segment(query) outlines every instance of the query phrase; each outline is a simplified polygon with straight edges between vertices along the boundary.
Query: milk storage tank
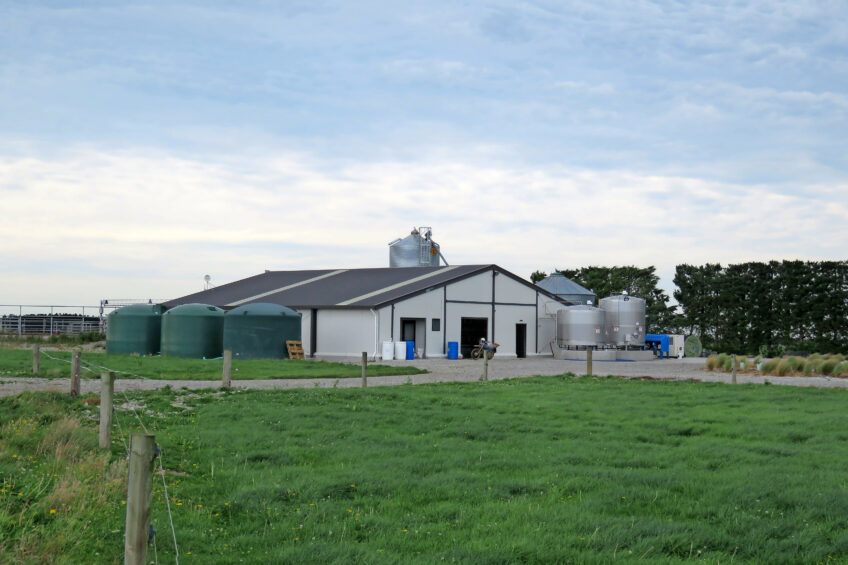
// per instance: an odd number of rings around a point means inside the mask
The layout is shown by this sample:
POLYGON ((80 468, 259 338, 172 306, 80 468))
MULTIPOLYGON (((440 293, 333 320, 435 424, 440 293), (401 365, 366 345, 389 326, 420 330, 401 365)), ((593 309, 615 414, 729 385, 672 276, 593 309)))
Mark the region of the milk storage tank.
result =
POLYGON ((579 305, 565 308, 557 311, 557 338, 558 346, 562 348, 581 347, 591 347, 602 346, 606 341, 604 337, 605 325, 605 312, 599 308, 588 306, 579 305))
POLYGON ((644 346, 646 330, 646 304, 644 299, 624 294, 607 297, 600 300, 599 306, 605 313, 606 338, 608 344, 617 347, 631 346, 636 347, 644 346))

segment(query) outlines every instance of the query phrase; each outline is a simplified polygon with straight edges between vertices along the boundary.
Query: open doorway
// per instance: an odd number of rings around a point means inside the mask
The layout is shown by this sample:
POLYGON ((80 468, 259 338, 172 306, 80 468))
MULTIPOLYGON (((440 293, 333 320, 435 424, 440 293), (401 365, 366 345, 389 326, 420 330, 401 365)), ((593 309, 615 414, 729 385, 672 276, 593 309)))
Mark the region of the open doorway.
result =
POLYGON ((480 338, 484 338, 489 339, 488 332, 488 318, 467 318, 463 317, 461 320, 460 345, 460 352, 464 358, 470 358, 472 348, 479 343, 480 338))
POLYGON ((419 358, 426 358, 426 319, 422 318, 400 318, 400 341, 410 341, 414 343, 414 351, 419 358))
POLYGON ((526 358, 526 349, 527 327, 527 323, 517 323, 515 328, 516 340, 516 356, 519 358, 526 358))

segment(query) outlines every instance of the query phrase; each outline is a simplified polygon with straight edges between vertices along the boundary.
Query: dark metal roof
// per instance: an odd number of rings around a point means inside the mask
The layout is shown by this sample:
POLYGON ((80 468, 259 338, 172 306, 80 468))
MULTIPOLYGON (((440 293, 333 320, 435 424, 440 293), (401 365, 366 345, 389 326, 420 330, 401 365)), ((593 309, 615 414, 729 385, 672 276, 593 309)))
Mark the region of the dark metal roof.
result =
POLYGON ((556 295, 590 295, 594 297, 595 294, 590 290, 571 280, 559 273, 555 273, 536 283, 538 286, 556 295))
POLYGON ((262 274, 172 300, 163 304, 168 308, 187 303, 202 303, 225 307, 233 307, 252 302, 272 303, 300 309, 313 308, 375 308, 394 303, 413 296, 486 271, 496 270, 551 298, 558 298, 494 264, 455 266, 289 271, 267 271, 262 274))

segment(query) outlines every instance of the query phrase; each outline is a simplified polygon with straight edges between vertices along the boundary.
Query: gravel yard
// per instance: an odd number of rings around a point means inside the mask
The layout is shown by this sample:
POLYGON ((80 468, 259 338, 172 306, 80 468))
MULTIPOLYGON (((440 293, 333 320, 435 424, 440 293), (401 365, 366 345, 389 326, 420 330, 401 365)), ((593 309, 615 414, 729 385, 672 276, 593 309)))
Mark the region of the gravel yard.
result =
MULTIPOLYGON (((708 372, 704 368, 705 360, 701 358, 632 362, 614 362, 594 361, 593 373, 601 376, 612 375, 631 378, 648 378, 664 380, 694 380, 708 382, 730 382, 730 374, 708 372)), ((431 372, 422 375, 369 377, 368 386, 386 386, 440 382, 466 382, 478 380, 482 373, 482 361, 464 360, 425 359, 412 361, 389 361, 380 363, 391 365, 411 364, 431 372)), ((586 366, 584 361, 555 360, 550 355, 523 359, 496 358, 489 363, 489 379, 492 380, 540 375, 553 375, 566 373, 585 374, 586 366)), ((235 387, 246 389, 274 389, 324 387, 348 388, 360 386, 360 378, 340 379, 298 379, 242 380, 232 381, 235 387)), ((202 381, 133 379, 116 379, 116 391, 153 390, 166 387, 194 389, 215 388, 221 385, 219 380, 202 381)), ((800 377, 750 376, 739 374, 738 383, 753 383, 762 384, 765 380, 776 385, 848 388, 848 379, 824 377, 800 377)), ((13 395, 25 390, 68 391, 70 386, 69 379, 15 378, 0 379, 0 396, 13 395)), ((81 383, 82 393, 99 392, 99 379, 83 379, 81 383)))

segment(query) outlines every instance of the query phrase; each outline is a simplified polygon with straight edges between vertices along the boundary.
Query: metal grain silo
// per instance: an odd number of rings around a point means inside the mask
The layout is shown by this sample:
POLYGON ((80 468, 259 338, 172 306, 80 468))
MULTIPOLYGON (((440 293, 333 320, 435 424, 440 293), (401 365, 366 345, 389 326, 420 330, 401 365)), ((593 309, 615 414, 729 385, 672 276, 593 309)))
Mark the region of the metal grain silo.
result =
POLYGON ((609 344, 616 347, 625 346, 641 347, 645 344, 646 310, 646 304, 644 299, 624 294, 601 299, 598 306, 605 311, 606 337, 609 344))
POLYGON ((389 243, 390 253, 390 267, 424 267, 439 266, 440 257, 444 259, 440 252, 440 246, 432 240, 431 227, 422 227, 414 230, 406 237, 389 243))
POLYGON ((184 304, 167 311, 162 317, 161 350, 162 355, 169 356, 192 358, 216 358, 221 356, 223 351, 223 335, 224 311, 214 306, 203 304, 184 304))
POLYGON ((107 317, 106 346, 107 354, 125 354, 154 355, 160 351, 161 328, 162 314, 165 308, 161 305, 143 304, 124 306, 112 312, 107 317))
POLYGON ((287 307, 268 303, 249 303, 227 312, 224 318, 223 335, 223 350, 231 350, 234 358, 243 359, 280 359, 288 357, 286 346, 286 340, 301 341, 301 314, 287 307))
POLYGON ((605 312, 599 308, 588 306, 579 305, 565 308, 557 311, 557 336, 558 346, 562 348, 581 347, 592 347, 603 346, 606 341, 604 337, 605 325, 605 312))

